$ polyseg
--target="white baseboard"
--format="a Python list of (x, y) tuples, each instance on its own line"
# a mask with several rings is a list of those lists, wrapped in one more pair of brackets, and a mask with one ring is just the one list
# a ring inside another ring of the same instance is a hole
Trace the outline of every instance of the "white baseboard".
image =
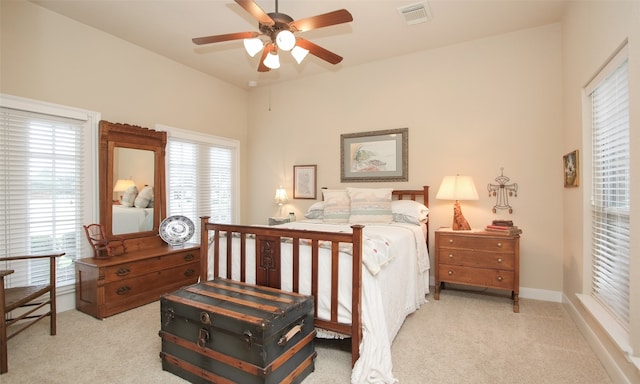
[(563, 302), (563, 293), (560, 291), (555, 291), (547, 290), (532, 288), (521, 287), (519, 297), (524, 298), (545, 301), (556, 302), (560, 303)]
[(573, 320), (595, 353), (614, 383), (625, 384), (631, 384), (632, 382), (626, 375), (623, 370), (616, 362), (614, 358), (582, 315), (571, 301), (563, 294), (563, 302)]

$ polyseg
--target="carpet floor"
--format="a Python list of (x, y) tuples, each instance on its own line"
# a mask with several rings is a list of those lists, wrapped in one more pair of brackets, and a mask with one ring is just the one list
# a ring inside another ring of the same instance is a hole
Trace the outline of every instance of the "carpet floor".
[[(394, 372), (400, 383), (477, 384), (547, 383), (564, 384), (606, 384), (612, 381), (561, 303), (520, 299), (520, 313), (514, 314), (508, 298), (466, 291), (442, 290), (439, 302), (429, 296), (427, 304), (407, 318), (392, 346)], [(160, 326), (159, 301), (101, 320), (74, 310), (58, 314), (58, 335), (48, 336), (48, 322), (41, 322), (9, 341), (9, 372), (0, 376), (0, 383), (90, 383), (95, 384), (186, 383), (182, 379), (162, 370), (159, 355), (161, 345), (158, 333)], [(349, 383), (351, 367), (348, 341), (317, 340), (316, 345), (317, 355), (314, 372), (304, 380), (304, 384)]]

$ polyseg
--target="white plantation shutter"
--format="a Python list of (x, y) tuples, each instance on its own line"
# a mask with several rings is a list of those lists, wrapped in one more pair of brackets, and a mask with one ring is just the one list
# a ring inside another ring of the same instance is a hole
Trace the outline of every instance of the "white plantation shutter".
[(602, 304), (625, 329), (629, 331), (630, 287), (629, 283), (630, 239), (630, 193), (629, 100), (628, 62), (625, 49), (613, 61), (614, 65), (606, 67), (603, 74), (593, 86), (590, 93), (592, 104), (592, 211), (593, 297)]
[[(90, 119), (86, 116), (65, 117), (63, 109), (59, 115), (6, 107), (4, 101), (0, 113), (0, 209), (3, 213), (0, 219), (0, 257), (65, 252), (65, 256), (57, 261), (57, 282), (59, 286), (72, 285), (75, 279), (73, 260), (82, 257), (84, 234), (82, 227), (87, 207), (96, 202), (85, 200), (84, 186), (89, 182), (86, 178), (90, 166), (85, 162), (86, 132), (92, 128)], [(17, 261), (1, 263), (0, 269), (14, 269), (15, 273), (8, 276), (9, 286), (46, 282), (49, 278), (48, 260), (40, 261)]]
[(210, 221), (220, 223), (234, 223), (236, 174), (237, 165), (237, 147), (234, 142), (225, 142), (219, 143), (215, 138), (208, 136), (185, 138), (179, 137), (174, 129), (169, 137), (167, 153), (168, 159), (168, 215), (183, 215), (190, 218), (196, 225), (196, 233), (191, 241), (198, 242), (200, 234), (200, 216), (210, 216)]

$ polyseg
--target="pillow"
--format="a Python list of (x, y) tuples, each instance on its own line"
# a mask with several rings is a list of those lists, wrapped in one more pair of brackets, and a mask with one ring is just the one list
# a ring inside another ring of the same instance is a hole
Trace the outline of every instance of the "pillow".
[(393, 220), (397, 222), (403, 222), (411, 224), (419, 225), (426, 222), (428, 218), (429, 209), (424, 204), (411, 200), (394, 200), (391, 205), (393, 217)]
[(134, 202), (135, 207), (140, 208), (145, 208), (153, 206), (154, 194), (153, 187), (149, 186), (145, 186), (139, 193)]
[(324, 206), (325, 206), (324, 202), (316, 202), (308, 209), (304, 216), (308, 219), (323, 219), (324, 215)]
[(355, 224), (378, 223), (390, 223), (393, 221), (392, 210), (392, 188), (347, 188), (351, 204), (349, 222)]
[(121, 201), (121, 205), (128, 207), (132, 207), (134, 203), (136, 197), (138, 193), (137, 187), (135, 185), (126, 189), (122, 197)]
[(350, 202), (349, 195), (346, 190), (335, 190), (323, 189), (324, 211), (323, 222), (328, 223), (348, 223), (350, 215)]

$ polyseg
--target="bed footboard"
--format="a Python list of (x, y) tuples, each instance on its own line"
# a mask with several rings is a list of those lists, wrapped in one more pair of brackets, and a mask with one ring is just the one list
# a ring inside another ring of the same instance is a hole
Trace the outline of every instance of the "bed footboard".
[[(221, 238), (231, 239), (236, 237), (240, 240), (235, 248), (232, 241), (226, 241), (226, 270), (222, 275), (230, 278), (232, 274), (232, 258), (240, 258), (240, 281), (246, 282), (246, 259), (254, 255), (247, 255), (247, 241), (255, 241), (255, 274), (256, 284), (281, 289), (281, 245), (286, 242), (292, 245), (293, 266), (292, 273), (292, 291), (299, 292), (300, 279), (309, 279), (311, 283), (311, 294), (318, 298), (318, 265), (323, 262), (319, 247), (330, 248), (331, 266), (331, 280), (330, 319), (318, 319), (318, 300), (315, 300), (315, 323), (316, 327), (351, 336), (352, 366), (359, 358), (359, 348), (362, 337), (361, 309), (362, 301), (362, 251), (363, 225), (352, 225), (352, 233), (339, 233), (268, 227), (232, 225), (209, 223), (209, 216), (202, 216), (201, 221), (201, 267), (200, 278), (202, 282), (208, 280), (210, 269), (208, 261), (210, 238), (213, 249), (213, 277), (220, 276)], [(352, 316), (350, 325), (338, 322), (338, 281), (350, 278), (352, 289)], [(352, 267), (351, 277), (340, 271), (338, 261), (341, 244), (351, 244)], [(311, 247), (311, 276), (301, 276), (300, 265), (300, 248), (303, 244)]]

